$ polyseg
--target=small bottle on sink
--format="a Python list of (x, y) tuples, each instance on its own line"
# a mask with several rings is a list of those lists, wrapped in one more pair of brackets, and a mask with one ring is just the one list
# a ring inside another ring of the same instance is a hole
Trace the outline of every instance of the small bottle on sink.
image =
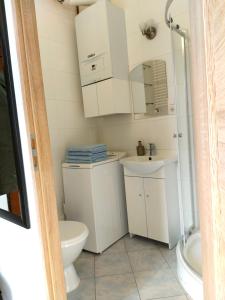
[(144, 156), (145, 154), (145, 148), (142, 144), (142, 141), (138, 141), (138, 144), (136, 148), (137, 150), (137, 155), (140, 156)]

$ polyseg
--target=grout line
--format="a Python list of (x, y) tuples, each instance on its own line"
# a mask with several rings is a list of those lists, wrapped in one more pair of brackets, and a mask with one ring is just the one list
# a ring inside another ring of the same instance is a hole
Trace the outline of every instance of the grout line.
[(115, 276), (119, 276), (128, 274), (132, 274), (133, 273), (132, 269), (131, 272), (120, 273), (118, 274), (119, 273), (115, 274), (111, 274), (99, 276), (94, 277), (97, 279), (100, 278), (110, 277)]
[(186, 298), (187, 300), (187, 298), (186, 294), (180, 294), (182, 295), (170, 296), (166, 297), (162, 297), (158, 298), (159, 297), (155, 298), (150, 298), (147, 300), (155, 300), (170, 299), (176, 297), (185, 296)]
[(129, 262), (132, 272), (136, 287), (138, 292), (139, 298), (141, 300), (141, 297), (137, 282), (135, 277), (134, 270), (132, 266), (128, 251), (127, 250), (127, 254)]

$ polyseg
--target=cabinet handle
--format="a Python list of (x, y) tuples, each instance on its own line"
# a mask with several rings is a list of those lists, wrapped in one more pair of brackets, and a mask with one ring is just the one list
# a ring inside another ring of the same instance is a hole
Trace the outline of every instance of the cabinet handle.
[(97, 54), (94, 53), (92, 53), (88, 55), (87, 58), (91, 58), (95, 56)]
[(143, 196), (141, 195), (143, 194), (139, 194), (139, 197)]
[(150, 197), (147, 193), (146, 197), (149, 198)]

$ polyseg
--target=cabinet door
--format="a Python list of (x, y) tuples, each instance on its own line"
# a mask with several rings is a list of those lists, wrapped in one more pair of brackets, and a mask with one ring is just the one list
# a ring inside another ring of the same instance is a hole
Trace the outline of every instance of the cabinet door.
[(165, 193), (165, 183), (164, 179), (160, 179), (144, 178), (144, 184), (146, 204), (147, 223), (148, 231), (148, 237), (152, 239), (167, 243), (169, 242), (168, 233), (168, 224), (167, 211)]
[(99, 115), (106, 115), (115, 113), (114, 103), (113, 94), (113, 79), (110, 79), (97, 83), (97, 90), (99, 109)]
[(142, 178), (134, 177), (129, 177), (125, 176), (126, 197), (127, 205), (128, 216), (129, 232), (133, 234), (136, 234), (142, 236), (147, 237), (147, 228), (146, 211), (146, 207), (145, 203), (143, 179)]
[(76, 16), (75, 21), (77, 40), (77, 44), (80, 63), (86, 60), (99, 55), (100, 54), (105, 53), (109, 51), (109, 37), (107, 19), (107, 15), (106, 6), (104, 1), (100, 1), (95, 4), (87, 8), (83, 12)]
[(99, 114), (98, 104), (97, 89), (96, 84), (92, 84), (84, 87), (82, 87), (83, 100), (85, 117), (87, 118), (90, 117), (98, 116)]

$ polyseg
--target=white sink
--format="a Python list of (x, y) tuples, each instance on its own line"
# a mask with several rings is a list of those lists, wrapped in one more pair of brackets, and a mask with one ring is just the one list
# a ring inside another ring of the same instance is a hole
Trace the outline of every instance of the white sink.
[(176, 157), (172, 157), (154, 156), (151, 157), (147, 156), (130, 156), (132, 157), (128, 157), (121, 160), (120, 161), (123, 166), (129, 170), (137, 174), (143, 175), (144, 174), (149, 174), (155, 172), (165, 165), (171, 162), (175, 162), (177, 159)]

